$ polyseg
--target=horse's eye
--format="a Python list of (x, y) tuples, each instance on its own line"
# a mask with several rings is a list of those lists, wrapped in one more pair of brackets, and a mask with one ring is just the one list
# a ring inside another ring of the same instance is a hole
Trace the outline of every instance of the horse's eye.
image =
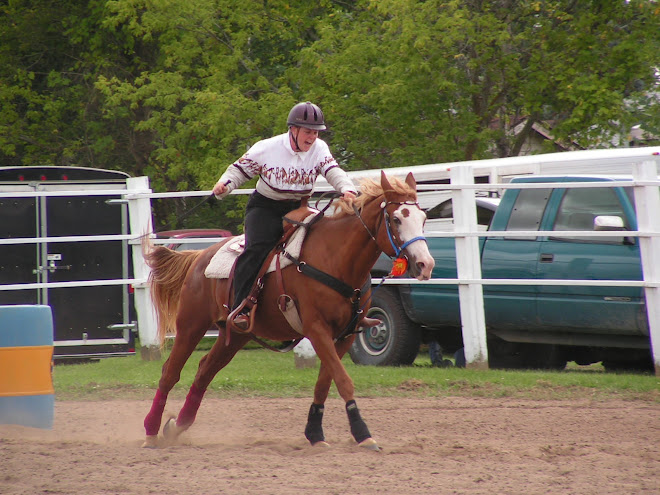
[(398, 226), (401, 225), (402, 222), (401, 221), (398, 217), (394, 217), (393, 219), (393, 223)]

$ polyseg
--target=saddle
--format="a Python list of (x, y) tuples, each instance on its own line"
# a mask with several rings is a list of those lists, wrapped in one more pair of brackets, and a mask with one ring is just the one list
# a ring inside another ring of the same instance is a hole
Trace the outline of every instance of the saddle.
[[(310, 208), (307, 204), (307, 200), (303, 199), (301, 206), (297, 209), (291, 211), (283, 219), (283, 226), (284, 234), (269, 254), (261, 267), (248, 295), (239, 306), (228, 314), (226, 324), (228, 329), (239, 334), (252, 334), (255, 316), (257, 309), (258, 298), (263, 288), (263, 278), (275, 260), (277, 280), (279, 287), (278, 307), (287, 320), (290, 326), (302, 336), (303, 332), (302, 324), (294, 300), (285, 291), (281, 275), (280, 254), (284, 253), (288, 258), (288, 254), (284, 251), (288, 242), (299, 227), (308, 229), (323, 216), (323, 212)], [(233, 282), (235, 262), (229, 274), (223, 305), (228, 311), (233, 300)], [(234, 319), (239, 313), (249, 311), (249, 324), (247, 329), (242, 329), (233, 324)], [(371, 327), (380, 324), (380, 320), (366, 317), (360, 312), (356, 327)], [(230, 343), (230, 330), (226, 334), (226, 346)], [(314, 218), (308, 219), (313, 214)]]
[[(275, 258), (278, 273), (280, 269), (279, 255), (284, 249), (290, 239), (299, 227), (309, 228), (316, 220), (322, 217), (319, 211), (309, 207), (305, 198), (300, 207), (288, 213), (283, 219), (283, 235), (276, 245), (270, 252), (258, 273), (256, 278), (248, 295), (227, 317), (227, 327), (236, 333), (247, 334), (252, 333), (259, 294), (263, 288), (263, 278)], [(228, 280), (223, 306), (229, 309), (232, 305), (233, 297), (233, 282), (235, 265), (234, 261)], [(297, 319), (292, 326), (297, 331), (302, 334), (302, 325), (292, 299), (286, 295), (281, 287), (280, 300), (284, 300), (283, 295), (289, 300), (291, 304), (281, 303), (279, 309), (288, 308), (290, 313), (292, 304)], [(233, 324), (234, 319), (238, 314), (249, 310), (249, 324), (247, 329), (243, 330)], [(305, 224), (304, 220), (312, 215), (318, 215)], [(226, 339), (228, 345), (230, 332), (227, 332)]]

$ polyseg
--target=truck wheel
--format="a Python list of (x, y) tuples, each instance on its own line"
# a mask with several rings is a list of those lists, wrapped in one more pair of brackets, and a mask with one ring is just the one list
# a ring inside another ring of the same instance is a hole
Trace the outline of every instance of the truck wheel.
[(370, 318), (380, 319), (381, 324), (367, 329), (358, 334), (349, 351), (352, 361), (357, 364), (386, 366), (409, 365), (413, 363), (419, 351), (421, 340), (421, 332), (419, 326), (412, 322), (407, 316), (395, 288), (381, 287), (373, 293), (370, 309), (367, 314)]
[(622, 357), (616, 360), (612, 359), (607, 359), (602, 361), (603, 366), (607, 372), (638, 373), (651, 373), (655, 371), (655, 366), (652, 357), (637, 359), (625, 359), (625, 355), (622, 351)]
[(526, 356), (522, 348), (521, 344), (506, 341), (492, 334), (488, 334), (487, 340), (489, 367), (493, 369), (525, 369)]
[(488, 341), (489, 367), (493, 368), (508, 369), (531, 369), (554, 370), (561, 370), (565, 368), (567, 361), (560, 346), (547, 344), (539, 344), (508, 342), (489, 334)]
[(527, 368), (543, 370), (561, 370), (565, 369), (567, 362), (563, 349), (560, 345), (542, 344), (523, 344), (526, 355), (526, 359), (525, 363)]

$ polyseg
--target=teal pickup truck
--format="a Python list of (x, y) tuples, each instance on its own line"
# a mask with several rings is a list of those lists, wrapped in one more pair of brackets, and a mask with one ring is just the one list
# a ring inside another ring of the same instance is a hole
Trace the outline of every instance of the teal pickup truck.
[[(513, 179), (512, 183), (548, 183), (546, 188), (506, 189), (499, 203), (482, 201), (478, 205), (479, 223), (490, 231), (557, 231), (558, 235), (532, 235), (524, 237), (480, 237), (482, 278), (500, 279), (642, 280), (639, 239), (626, 236), (624, 231), (637, 229), (632, 187), (566, 188), (560, 184), (571, 182), (604, 182), (623, 179), (613, 177), (557, 176), (532, 176)], [(563, 369), (568, 361), (584, 364), (600, 362), (608, 369), (653, 369), (643, 289), (639, 287), (583, 286), (575, 285), (483, 285), (490, 367)], [(383, 365), (409, 364), (413, 362), (423, 341), (437, 341), (446, 353), (458, 350), (459, 362), (462, 344), (460, 312), (457, 285), (384, 285), (374, 291), (370, 316), (380, 319), (382, 323), (358, 335), (350, 351), (353, 361), (360, 364)], [(436, 262), (432, 277), (456, 279), (457, 275), (454, 238), (428, 236), (429, 249)], [(387, 273), (388, 262), (379, 260), (371, 275), (377, 277)], [(580, 234), (572, 235), (570, 231), (611, 231), (611, 236)], [(434, 210), (452, 214), (449, 200)]]

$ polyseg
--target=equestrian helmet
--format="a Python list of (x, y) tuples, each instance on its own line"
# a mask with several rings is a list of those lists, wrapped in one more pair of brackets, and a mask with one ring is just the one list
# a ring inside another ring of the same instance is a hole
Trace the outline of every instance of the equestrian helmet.
[(304, 127), (309, 129), (321, 131), (326, 129), (323, 112), (318, 106), (308, 101), (306, 102), (297, 104), (290, 110), (287, 121), (289, 127), (293, 126)]

